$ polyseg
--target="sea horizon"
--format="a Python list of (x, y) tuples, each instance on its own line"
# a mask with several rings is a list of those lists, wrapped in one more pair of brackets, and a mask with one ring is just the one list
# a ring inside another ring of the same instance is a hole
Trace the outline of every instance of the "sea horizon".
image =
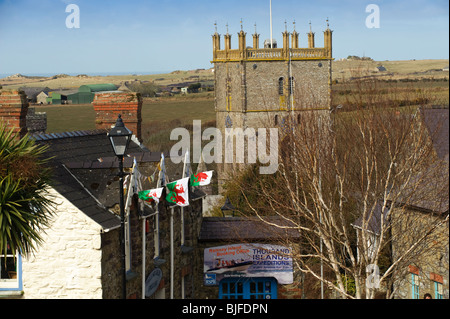
[(71, 76), (83, 75), (92, 76), (117, 76), (130, 75), (134, 75), (138, 76), (143, 75), (166, 74), (174, 71), (148, 71), (146, 72), (84, 72), (50, 73), (23, 73), (19, 72), (15, 73), (0, 73), (0, 78), (5, 78), (17, 74), (21, 74), (22, 76), (33, 77), (51, 77), (56, 75), (65, 74)]

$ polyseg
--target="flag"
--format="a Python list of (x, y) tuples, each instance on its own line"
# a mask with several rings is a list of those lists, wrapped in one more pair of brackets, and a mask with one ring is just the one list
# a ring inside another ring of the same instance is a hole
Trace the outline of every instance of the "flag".
[(166, 185), (166, 175), (165, 160), (164, 153), (161, 153), (161, 160), (159, 164), (158, 163), (158, 168), (160, 172), (158, 180), (158, 186), (162, 186)]
[(194, 175), (194, 173), (191, 177), (190, 185), (193, 186), (205, 186), (210, 184), (213, 173), (213, 171), (208, 171), (206, 172), (201, 172)]
[(189, 206), (189, 178), (185, 178), (175, 182), (169, 183), (167, 184), (168, 192), (168, 196), (167, 194), (166, 199), (169, 203), (173, 203), (179, 206), (184, 207)]
[(163, 190), (163, 188), (157, 188), (159, 189), (154, 189), (150, 190), (142, 191), (138, 194), (140, 199), (147, 202), (152, 203), (154, 202), (159, 203), (159, 198), (160, 200)]
[[(133, 160), (133, 165), (132, 170), (130, 175), (127, 175), (124, 181), (124, 188), (126, 192), (125, 197), (126, 195), (125, 204), (126, 215), (128, 215), (130, 210), (133, 195), (139, 192), (141, 188), (140, 177), (141, 179), (141, 174), (138, 168), (138, 164), (135, 158)], [(129, 182), (128, 184), (128, 180), (129, 178)]]

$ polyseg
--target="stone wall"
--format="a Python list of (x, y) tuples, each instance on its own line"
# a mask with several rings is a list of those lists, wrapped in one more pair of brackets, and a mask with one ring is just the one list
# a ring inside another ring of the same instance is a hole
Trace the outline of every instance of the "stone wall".
[(45, 134), (45, 133), (47, 129), (47, 114), (44, 112), (35, 112), (35, 108), (28, 108), (28, 113), (26, 117), (26, 124), (28, 131), (28, 133), (33, 134), (33, 133), (40, 134)]
[[(264, 61), (238, 62), (215, 63), (215, 103), (217, 112), (241, 112), (272, 111), (293, 110), (314, 109), (330, 108), (331, 74), (331, 60), (309, 60), (307, 61)], [(291, 108), (289, 90), (289, 77), (293, 77), (293, 104)], [(280, 91), (280, 79), (283, 83)]]
[[(174, 263), (173, 268), (173, 299), (181, 299), (183, 295), (187, 299), (193, 299), (198, 298), (201, 287), (193, 280), (194, 275), (202, 271), (202, 262), (194, 249), (197, 244), (198, 233), (200, 229), (202, 210), (202, 200), (191, 201), (189, 207), (184, 208), (185, 236), (185, 245), (181, 245), (181, 208), (176, 206), (173, 210)], [(156, 216), (147, 218), (146, 247), (146, 264), (145, 279), (157, 268), (162, 270), (162, 279), (155, 293), (147, 297), (151, 299), (161, 298), (169, 299), (171, 284), (171, 256), (170, 221), (171, 209), (167, 207), (165, 201), (161, 201), (159, 205), (159, 246), (160, 254), (155, 258), (155, 229)], [(128, 298), (142, 298), (141, 289), (142, 281), (142, 246), (140, 245), (142, 238), (133, 238), (132, 259), (132, 271), (136, 273), (136, 277), (127, 282)], [(142, 236), (142, 219), (136, 220), (131, 224), (135, 235)], [(113, 249), (113, 244), (103, 254), (107, 254), (111, 265), (118, 261)], [(107, 275), (105, 279), (114, 277), (114, 268), (111, 268)], [(108, 285), (111, 285), (111, 291), (114, 291), (113, 287), (115, 283), (111, 281)], [(116, 296), (108, 294), (106, 298), (115, 298)], [(112, 237), (108, 242), (113, 243), (114, 239)], [(182, 292), (184, 287), (184, 295)]]
[(81, 298), (94, 299), (102, 298), (101, 267), (102, 252), (101, 247), (101, 227), (90, 219), (86, 215), (73, 205), (65, 200), (61, 195), (51, 188), (49, 196), (54, 196), (54, 200), (57, 204), (56, 212), (49, 227), (43, 235), (43, 245), (33, 254), (23, 259), (22, 269), (23, 273), (23, 298), (39, 299), (72, 298), (77, 299)]
[[(405, 262), (395, 276), (395, 298), (404, 299), (412, 299), (412, 274), (416, 274), (419, 288), (419, 298), (422, 299), (425, 293), (429, 293), (435, 299), (435, 282), (442, 284), (444, 300), (449, 298), (449, 233), (448, 222), (437, 228), (420, 244), (416, 248), (414, 252), (406, 257), (406, 265)], [(436, 222), (437, 217), (433, 214), (410, 209), (401, 209), (393, 212), (391, 219), (393, 240), (392, 251), (394, 258), (399, 258), (408, 249), (413, 245), (417, 243), (417, 239), (430, 229)], [(397, 234), (406, 234), (401, 236)]]

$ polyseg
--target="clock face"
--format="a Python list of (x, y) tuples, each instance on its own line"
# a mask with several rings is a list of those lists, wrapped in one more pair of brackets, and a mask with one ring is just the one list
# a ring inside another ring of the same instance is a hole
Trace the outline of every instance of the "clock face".
[(231, 119), (230, 116), (227, 116), (225, 123), (226, 128), (232, 128), (233, 124)]

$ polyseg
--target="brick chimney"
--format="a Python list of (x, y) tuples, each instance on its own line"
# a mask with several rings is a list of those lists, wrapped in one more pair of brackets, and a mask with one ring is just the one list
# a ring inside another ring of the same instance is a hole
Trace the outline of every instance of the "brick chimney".
[(115, 125), (119, 114), (122, 116), (122, 119), (126, 127), (131, 130), (140, 142), (142, 142), (141, 128), (142, 116), (141, 118), (142, 100), (140, 93), (126, 92), (106, 92), (104, 93), (97, 93), (94, 98), (93, 104), (94, 110), (96, 113), (96, 119), (95, 121), (97, 129), (109, 129)]
[(15, 90), (0, 90), (0, 122), (9, 129), (13, 128), (14, 132), (19, 134), (20, 137), (23, 137), (27, 132), (26, 118), (28, 111), (29, 104), (25, 93), (21, 91)]

